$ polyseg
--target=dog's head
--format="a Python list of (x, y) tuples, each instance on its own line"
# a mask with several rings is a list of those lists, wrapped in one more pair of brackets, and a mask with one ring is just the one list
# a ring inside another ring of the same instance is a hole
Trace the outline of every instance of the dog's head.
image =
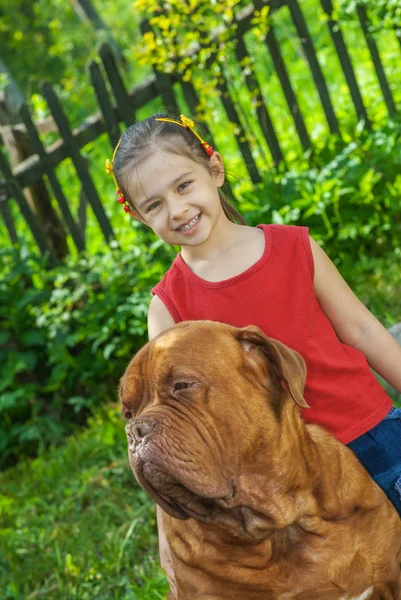
[(303, 394), (306, 369), (301, 356), (277, 341), (267, 338), (255, 325), (240, 329), (224, 324), (207, 321), (179, 323), (144, 346), (132, 360), (120, 382), (119, 394), (127, 432), (130, 462), (138, 481), (154, 500), (171, 516), (183, 519), (191, 517), (208, 522), (224, 512), (246, 504), (256, 492), (249, 489), (249, 481), (255, 481), (255, 486), (262, 485), (260, 470), (267, 476), (281, 470), (283, 457), (275, 456), (276, 449), (283, 446), (283, 425), (293, 418), (300, 423), (298, 406), (307, 407)]

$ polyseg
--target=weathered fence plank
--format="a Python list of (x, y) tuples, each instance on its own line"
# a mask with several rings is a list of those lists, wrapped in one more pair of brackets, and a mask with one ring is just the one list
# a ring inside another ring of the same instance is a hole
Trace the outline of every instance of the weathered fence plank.
[(135, 121), (135, 111), (133, 107), (116, 63), (114, 55), (109, 45), (103, 44), (100, 49), (100, 55), (118, 107), (120, 115), (126, 126), (128, 127)]
[(357, 13), (371, 56), (379, 82), (388, 111), (390, 116), (394, 116), (396, 113), (396, 108), (384, 70), (377, 47), (376, 43), (369, 29), (369, 20), (366, 9), (364, 6), (357, 4)]
[(334, 7), (331, 0), (320, 0), (323, 9), (328, 17), (328, 24), (330, 33), (337, 52), (344, 75), (351, 94), (358, 118), (364, 120), (368, 128), (370, 123), (363, 101), (348, 51), (341, 31), (339, 22), (333, 18)]
[[(275, 165), (285, 161), (273, 124), (255, 74), (250, 64), (245, 67), (245, 81), (250, 92), (261, 129), (265, 137)], [(240, 66), (246, 58), (250, 58), (244, 40), (244, 33), (240, 22), (237, 22), (238, 27), (237, 32), (237, 42), (235, 48), (236, 56)]]
[(0, 212), (3, 219), (4, 224), (7, 230), (10, 240), (12, 244), (17, 243), (19, 240), (17, 232), (15, 226), (14, 222), (7, 199), (3, 197), (0, 197)]
[(303, 149), (306, 150), (311, 146), (311, 141), (301, 112), (298, 103), (295, 93), (292, 87), (288, 73), (272, 26), (271, 26), (266, 36), (265, 41), (269, 51), (285, 97), (299, 138)]
[(118, 119), (110, 98), (108, 92), (99, 64), (95, 61), (92, 61), (89, 66), (89, 73), (104, 120), (104, 124), (112, 147), (115, 147), (121, 135)]
[[(51, 202), (50, 196), (43, 177), (23, 192), (25, 197), (40, 228), (43, 232), (50, 246), (54, 251), (55, 255), (61, 260), (68, 254), (67, 236), (64, 226)], [(3, 128), (2, 133), (9, 162), (11, 169), (15, 168), (20, 162), (32, 155), (32, 145), (26, 127), (17, 128)], [(21, 115), (17, 119), (21, 121)]]
[(44, 83), (42, 87), (42, 92), (48, 104), (50, 110), (56, 122), (62, 137), (69, 147), (70, 151), (70, 155), (83, 187), (87, 198), (92, 208), (107, 242), (115, 236), (111, 225), (108, 219), (84, 160), (80, 154), (80, 150), (73, 135), (66, 117), (63, 112), (61, 105), (52, 87), (49, 83)]
[(60, 184), (53, 169), (48, 164), (45, 150), (31, 118), (28, 107), (24, 104), (20, 111), (21, 117), (26, 127), (29, 136), (32, 149), (42, 160), (45, 167), (45, 171), (65, 221), (70, 231), (73, 240), (78, 250), (84, 250), (85, 246), (85, 242), (77, 225), (72, 215), (66, 198), (63, 192)]
[(0, 168), (5, 178), (7, 184), (11, 187), (20, 211), (30, 229), (37, 244), (42, 254), (49, 253), (51, 262), (53, 264), (57, 263), (57, 259), (48, 243), (44, 234), (38, 224), (21, 189), (13, 175), (6, 159), (0, 150)]
[(309, 64), (314, 81), (319, 95), (329, 128), (331, 133), (337, 133), (339, 128), (337, 119), (333, 107), (326, 82), (315, 52), (314, 46), (308, 29), (300, 7), (297, 0), (291, 0), (288, 4), (288, 6), (302, 46)]
[(254, 159), (243, 127), (234, 103), (231, 98), (229, 91), (226, 77), (222, 69), (217, 87), (220, 93), (220, 99), (230, 122), (234, 124), (238, 130), (238, 132), (235, 136), (239, 148), (250, 176), (253, 183), (257, 183), (261, 181), (261, 177), (259, 173)]
[[(174, 90), (172, 74), (164, 73), (152, 66), (161, 99), (165, 108), (168, 113), (179, 115), (180, 112)], [(152, 28), (147, 20), (141, 22), (140, 28), (143, 35), (152, 31)]]

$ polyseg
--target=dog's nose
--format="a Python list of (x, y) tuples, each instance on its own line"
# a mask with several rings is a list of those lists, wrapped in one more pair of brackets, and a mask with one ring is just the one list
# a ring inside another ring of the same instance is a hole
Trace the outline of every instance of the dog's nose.
[(134, 435), (137, 440), (141, 440), (143, 438), (154, 428), (155, 422), (153, 419), (148, 417), (147, 419), (135, 421), (132, 426), (132, 430)]

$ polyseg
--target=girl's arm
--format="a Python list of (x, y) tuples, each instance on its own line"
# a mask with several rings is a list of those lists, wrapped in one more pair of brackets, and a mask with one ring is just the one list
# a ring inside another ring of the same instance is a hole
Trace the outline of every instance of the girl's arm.
[(171, 315), (165, 305), (158, 296), (154, 295), (149, 305), (147, 318), (148, 332), (148, 337), (150, 341), (159, 334), (173, 326), (175, 323)]
[(370, 366), (385, 380), (401, 393), (401, 347), (367, 308), (359, 301), (326, 254), (314, 240), (310, 238), (310, 242), (315, 265), (314, 286), (318, 300), (324, 312), (330, 321), (337, 335), (341, 341), (354, 347), (364, 354)]

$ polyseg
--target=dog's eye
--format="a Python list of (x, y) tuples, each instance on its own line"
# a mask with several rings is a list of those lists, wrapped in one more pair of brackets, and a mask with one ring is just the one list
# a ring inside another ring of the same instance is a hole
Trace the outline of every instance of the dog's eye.
[(132, 419), (133, 416), (131, 412), (127, 411), (124, 415), (124, 417), (127, 421), (128, 420)]
[(174, 387), (175, 390), (181, 390), (189, 387), (190, 384), (189, 384), (185, 382), (177, 382)]

